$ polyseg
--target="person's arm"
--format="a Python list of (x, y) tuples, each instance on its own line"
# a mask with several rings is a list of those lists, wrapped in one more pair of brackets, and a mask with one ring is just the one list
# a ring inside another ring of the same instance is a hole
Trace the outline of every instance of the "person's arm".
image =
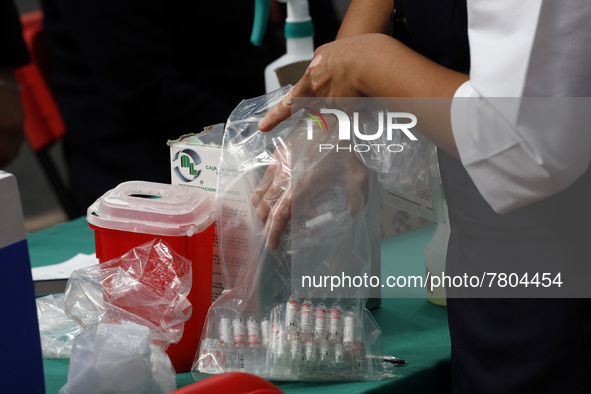
[(392, 0), (352, 0), (349, 6), (336, 39), (340, 39), (364, 34), (377, 33), (389, 34), (390, 30), (390, 17), (394, 4)]
[(454, 97), (451, 110), (438, 109), (441, 118), (440, 127), (420, 129), (423, 134), (449, 153), (459, 155), (463, 164), (483, 196), (496, 212), (504, 213), (550, 196), (565, 189), (588, 169), (591, 156), (591, 133), (587, 131), (591, 113), (584, 99), (569, 102), (547, 99), (536, 102), (531, 99), (517, 100), (518, 97), (536, 96), (591, 97), (591, 70), (588, 66), (591, 54), (586, 48), (591, 40), (591, 28), (588, 22), (591, 12), (583, 0), (575, 0), (563, 5), (535, 0), (525, 0), (516, 5), (512, 0), (500, 0), (495, 2), (473, 1), (468, 3), (469, 32), (471, 55), (470, 77), (448, 70), (429, 61), (386, 36), (366, 35), (344, 39), (320, 48), (305, 76), (294, 88), (292, 94), (270, 112), (259, 124), (261, 130), (268, 131), (291, 114), (292, 97), (337, 97), (366, 95), (374, 97), (425, 97), (429, 96)]
[[(291, 97), (353, 97), (357, 96), (376, 97), (452, 97), (461, 84), (468, 80), (468, 76), (443, 67), (416, 53), (398, 41), (387, 35), (390, 31), (390, 18), (394, 5), (393, 0), (352, 0), (335, 42), (316, 49), (315, 57), (306, 73), (287, 98), (271, 111), (259, 125), (260, 130), (268, 131), (274, 128), (278, 123), (291, 115)], [(437, 109), (441, 119), (436, 128), (428, 126), (421, 130), (426, 136), (447, 152), (458, 157), (457, 149), (452, 133), (449, 106)]]
[(588, 169), (591, 158), (591, 134), (588, 129), (591, 122), (591, 69), (588, 65), (591, 61), (591, 25), (587, 22), (591, 16), (591, 10), (585, 0), (575, 0), (560, 4), (552, 1), (526, 0), (516, 3), (510, 0), (499, 0), (494, 2), (474, 1), (468, 3), (469, 33), (471, 56), (470, 80), (456, 92), (451, 112), (453, 132), (462, 162), (482, 195), (496, 212), (504, 213), (560, 192), (577, 180)]
[[(469, 79), (467, 75), (445, 68), (418, 54), (391, 37), (381, 34), (366, 34), (342, 39), (318, 48), (313, 60), (302, 79), (294, 87), (290, 95), (268, 113), (258, 126), (261, 131), (270, 131), (280, 122), (291, 115), (292, 97), (452, 97), (460, 86)], [(420, 130), (426, 137), (451, 154), (457, 156), (457, 148), (452, 134), (449, 107), (437, 110), (441, 117), (436, 127), (425, 127)]]

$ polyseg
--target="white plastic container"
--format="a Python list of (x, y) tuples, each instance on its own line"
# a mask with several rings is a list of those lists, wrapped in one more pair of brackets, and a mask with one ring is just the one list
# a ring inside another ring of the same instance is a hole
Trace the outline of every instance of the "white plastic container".
[[(310, 61), (314, 55), (314, 44), (313, 40), (314, 32), (312, 21), (309, 12), (308, 0), (278, 0), (287, 3), (287, 16), (285, 26), (286, 50), (286, 54), (282, 56), (267, 66), (265, 70), (265, 84), (266, 92), (268, 93), (281, 87), (279, 81), (276, 70), (288, 65), (302, 61)], [(256, 0), (255, 18), (251, 40), (256, 45), (260, 45), (266, 26), (268, 18), (270, 0)]]

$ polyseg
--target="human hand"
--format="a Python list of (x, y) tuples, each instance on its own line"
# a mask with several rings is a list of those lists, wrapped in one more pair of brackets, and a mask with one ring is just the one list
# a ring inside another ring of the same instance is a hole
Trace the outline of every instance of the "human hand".
[[(341, 187), (345, 190), (348, 202), (351, 208), (351, 215), (355, 215), (367, 202), (369, 185), (369, 174), (367, 169), (353, 153), (344, 151), (339, 152), (335, 150), (328, 153), (318, 153), (318, 141), (310, 142), (300, 130), (294, 130), (286, 144), (276, 148), (272, 157), (272, 161), (254, 192), (251, 201), (256, 208), (256, 215), (264, 226), (265, 237), (270, 249), (276, 249), (280, 243), (281, 236), (291, 218), (292, 210), (299, 212), (315, 197), (336, 186)], [(331, 136), (324, 134), (323, 138), (331, 138), (330, 142), (335, 142), (336, 136)]]
[(292, 108), (294, 98), (328, 97), (364, 97), (363, 75), (368, 72), (367, 68), (372, 65), (366, 63), (383, 43), (385, 36), (381, 34), (366, 34), (341, 39), (322, 46), (317, 49), (312, 61), (301, 79), (278, 105), (268, 112), (258, 125), (259, 130), (266, 132), (271, 130), (284, 120), (301, 108)]
[[(291, 151), (292, 141), (287, 149), (276, 150), (274, 157), (275, 162), (269, 166), (262, 180), (253, 195), (252, 202), (256, 209), (257, 216), (265, 226), (265, 234), (270, 248), (275, 249), (279, 244), (281, 234), (290, 218), (292, 205), (297, 206), (312, 193), (316, 195), (334, 186), (344, 186), (354, 215), (366, 203), (369, 186), (369, 176), (367, 168), (360, 162), (354, 154), (333, 153), (321, 158), (312, 154), (307, 157), (294, 159), (293, 164), (297, 167), (298, 161), (314, 165), (292, 180), (292, 158)], [(260, 131), (270, 131), (300, 108), (292, 107), (294, 97), (356, 97), (363, 96), (356, 79), (361, 66), (358, 59), (368, 51), (367, 44), (382, 35), (371, 34), (342, 39), (318, 48), (312, 61), (303, 77), (277, 106), (270, 110), (258, 125)], [(303, 147), (311, 143), (302, 139), (298, 143), (298, 150), (307, 151)]]
[(7, 165), (15, 159), (18, 154), (21, 145), (24, 139), (23, 128), (23, 120), (24, 116), (21, 103), (20, 92), (12, 69), (2, 69), (0, 72), (0, 167)]
[(285, 145), (281, 145), (276, 148), (271, 158), (271, 162), (268, 167), (262, 179), (256, 188), (251, 198), (251, 202), (256, 209), (256, 215), (264, 226), (265, 230), (265, 236), (271, 249), (276, 249), (279, 244), (279, 240), (281, 233), (285, 227), (291, 216), (291, 144), (289, 140)]

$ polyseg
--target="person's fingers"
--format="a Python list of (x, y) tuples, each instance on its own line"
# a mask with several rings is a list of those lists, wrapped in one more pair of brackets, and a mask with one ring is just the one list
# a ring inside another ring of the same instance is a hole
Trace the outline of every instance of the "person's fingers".
[(269, 248), (272, 250), (276, 249), (280, 243), (281, 235), (291, 217), (291, 189), (288, 189), (273, 209), (271, 216), (265, 227), (265, 235)]
[(271, 158), (271, 163), (267, 168), (263, 177), (255, 189), (251, 198), (251, 202), (253, 206), (257, 207), (273, 183), (285, 182), (287, 176), (284, 174), (290, 174), (290, 148), (289, 144), (283, 144), (276, 147)]
[(259, 121), (258, 125), (258, 129), (261, 131), (266, 132), (270, 131), (276, 127), (277, 125), (291, 116), (291, 111), (293, 88), (286, 96), (282, 101), (273, 108)]
[(262, 197), (259, 203), (256, 208), (256, 215), (259, 220), (264, 224), (267, 220), (269, 213), (284, 192), (284, 188), (280, 187), (276, 185), (272, 185)]
[(257, 207), (260, 203), (264, 195), (272, 184), (278, 164), (275, 163), (268, 166), (268, 167), (263, 177), (260, 182), (255, 189), (251, 198), (251, 202), (253, 206)]
[(263, 225), (266, 223), (268, 215), (275, 203), (278, 199), (281, 193), (274, 189), (267, 192), (261, 201), (257, 206), (255, 212), (257, 217)]
[(353, 157), (352, 160), (354, 161), (350, 169), (347, 186), (348, 192), (348, 196), (352, 210), (351, 213), (353, 215), (357, 214), (361, 208), (367, 204), (369, 191), (369, 172), (367, 168), (361, 164), (357, 158)]
[(280, 164), (277, 167), (274, 175), (272, 184), (261, 198), (256, 210), (256, 214), (261, 223), (265, 223), (270, 212), (276, 204), (279, 199), (283, 196), (286, 190), (290, 188), (291, 176), (290, 169)]
[(258, 128), (260, 131), (267, 132), (275, 128), (278, 124), (287, 119), (291, 116), (292, 112), (295, 112), (300, 109), (293, 104), (293, 99), (303, 97), (315, 97), (314, 91), (312, 88), (310, 78), (307, 72), (294, 87), (290, 91), (279, 104), (270, 110), (258, 123)]

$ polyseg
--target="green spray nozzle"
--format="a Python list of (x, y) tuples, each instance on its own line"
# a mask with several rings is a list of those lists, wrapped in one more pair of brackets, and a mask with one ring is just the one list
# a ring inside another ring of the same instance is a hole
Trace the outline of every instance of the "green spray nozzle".
[(255, 11), (254, 16), (253, 27), (250, 40), (251, 40), (251, 43), (257, 46), (261, 45), (268, 21), (270, 9), (270, 0), (255, 0)]
[[(310, 17), (308, 4), (308, 0), (281, 0), (279, 1), (287, 3), (287, 17), (285, 27), (285, 38), (289, 39), (310, 37), (314, 37), (314, 28)], [(253, 28), (251, 36), (251, 42), (257, 46), (261, 44), (266, 28), (269, 16), (270, 8), (270, 0), (255, 0), (255, 10)]]

